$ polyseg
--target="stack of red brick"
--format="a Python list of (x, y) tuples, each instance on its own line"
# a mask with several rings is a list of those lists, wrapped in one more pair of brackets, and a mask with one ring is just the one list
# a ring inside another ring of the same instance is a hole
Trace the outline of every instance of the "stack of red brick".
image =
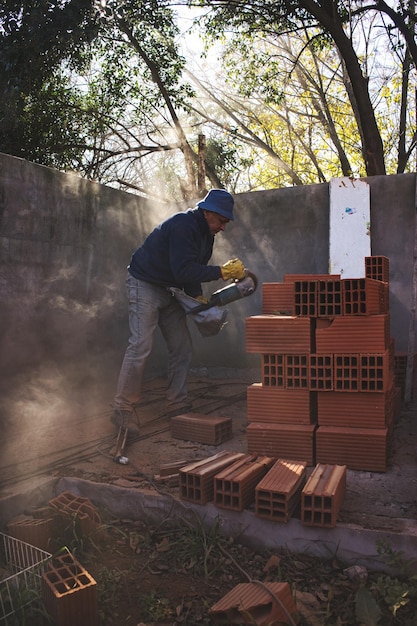
[(283, 283), (263, 283), (262, 314), (246, 318), (246, 352), (261, 354), (262, 380), (248, 387), (248, 452), (284, 458), (301, 459), (312, 465), (317, 463), (346, 465), (350, 469), (385, 472), (388, 458), (398, 390), (395, 385), (394, 344), (390, 337), (389, 296), (389, 263), (387, 257), (365, 257), (365, 278), (341, 279), (340, 275), (285, 275)]

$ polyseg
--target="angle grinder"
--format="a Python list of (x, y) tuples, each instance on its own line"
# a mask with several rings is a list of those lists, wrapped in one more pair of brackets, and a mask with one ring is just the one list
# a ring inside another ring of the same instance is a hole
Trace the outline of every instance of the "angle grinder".
[(204, 303), (189, 310), (186, 314), (191, 314), (206, 310), (216, 306), (224, 306), (230, 303), (253, 294), (256, 290), (258, 281), (256, 276), (249, 270), (245, 269), (245, 276), (239, 280), (235, 280), (230, 284), (214, 292), (210, 297), (207, 303)]

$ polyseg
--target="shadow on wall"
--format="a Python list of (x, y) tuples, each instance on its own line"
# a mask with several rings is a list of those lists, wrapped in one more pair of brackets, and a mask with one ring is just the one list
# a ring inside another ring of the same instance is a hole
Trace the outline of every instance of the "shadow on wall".
[[(127, 338), (126, 313), (124, 309), (114, 316), (116, 294), (110, 289), (105, 290), (102, 300), (88, 304), (68, 295), (68, 288), (78, 271), (60, 272), (59, 278), (44, 282), (40, 289), (29, 294), (13, 293), (1, 305), (1, 315), (2, 323), (0, 333), (2, 356), (0, 368), (0, 423), (3, 427), (13, 424), (44, 421), (53, 415), (56, 420), (63, 420), (81, 407), (86, 410), (109, 405), (116, 382), (116, 373)], [(19, 278), (19, 271), (14, 271), (10, 276), (10, 282)], [(66, 293), (62, 288), (63, 283), (67, 286)]]

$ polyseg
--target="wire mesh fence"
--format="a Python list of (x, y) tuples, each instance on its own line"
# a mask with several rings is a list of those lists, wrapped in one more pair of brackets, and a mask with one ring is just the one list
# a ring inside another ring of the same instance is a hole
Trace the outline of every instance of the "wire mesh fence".
[(0, 623), (6, 625), (11, 623), (14, 615), (25, 607), (39, 599), (41, 588), (41, 580), (47, 564), (52, 555), (47, 552), (18, 539), (9, 536), (0, 532)]

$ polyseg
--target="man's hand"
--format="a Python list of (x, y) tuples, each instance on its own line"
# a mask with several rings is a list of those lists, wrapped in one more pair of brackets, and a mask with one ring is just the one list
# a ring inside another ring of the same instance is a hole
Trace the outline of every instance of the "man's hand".
[(206, 304), (208, 303), (208, 299), (202, 295), (200, 295), (195, 298), (195, 299), (199, 301), (202, 304)]
[(235, 279), (240, 280), (245, 277), (245, 271), (243, 263), (239, 259), (235, 258), (228, 261), (223, 265), (221, 267), (221, 272), (223, 280), (225, 281), (229, 279)]

